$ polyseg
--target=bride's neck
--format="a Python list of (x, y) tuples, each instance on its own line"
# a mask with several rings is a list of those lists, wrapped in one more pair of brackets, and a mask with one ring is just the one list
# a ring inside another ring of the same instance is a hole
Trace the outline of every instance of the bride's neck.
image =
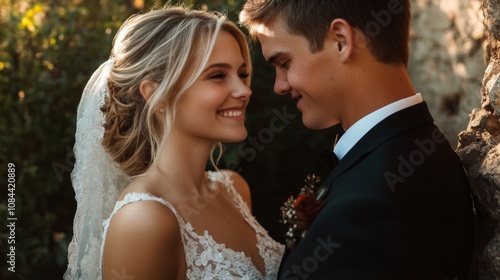
[(169, 189), (169, 192), (181, 196), (193, 195), (194, 191), (198, 191), (205, 187), (205, 170), (207, 161), (209, 157), (212, 146), (210, 143), (189, 143), (186, 141), (168, 141), (159, 152), (159, 156), (156, 161), (145, 174), (158, 182), (164, 182), (162, 185)]

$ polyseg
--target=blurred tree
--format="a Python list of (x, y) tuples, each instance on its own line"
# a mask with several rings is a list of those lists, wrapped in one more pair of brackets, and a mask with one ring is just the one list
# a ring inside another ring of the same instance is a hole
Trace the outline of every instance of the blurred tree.
[[(53, 1), (16, 1), (2, 0), (0, 14), (0, 101), (1, 105), (0, 124), (1, 143), (0, 148), (1, 159), (0, 164), (2, 182), (6, 182), (7, 162), (13, 162), (16, 167), (15, 211), (16, 223), (16, 273), (7, 271), (5, 260), (1, 265), (1, 279), (33, 279), (56, 279), (61, 277), (66, 265), (66, 250), (71, 234), (75, 203), (69, 175), (74, 161), (72, 150), (74, 139), (76, 108), (83, 88), (90, 75), (109, 54), (111, 40), (119, 25), (134, 9), (125, 1), (116, 1), (99, 6), (103, 2), (67, 0)], [(6, 217), (6, 196), (1, 195), (0, 217)], [(6, 243), (2, 242), (2, 260), (7, 250)], [(6, 237), (2, 229), (2, 240)]]
[[(93, 72), (109, 55), (112, 40), (121, 23), (133, 13), (163, 5), (165, 1), (139, 0), (101, 0), (97, 1), (67, 0), (0, 0), (0, 135), (0, 180), (7, 183), (7, 163), (16, 165), (15, 214), (16, 220), (16, 273), (7, 270), (6, 253), (9, 246), (5, 241), (9, 234), (1, 230), (0, 249), (2, 257), (0, 279), (60, 279), (66, 268), (67, 247), (72, 235), (72, 226), (76, 205), (69, 175), (75, 162), (72, 150), (74, 141), (76, 110), (85, 84)], [(288, 196), (297, 193), (307, 173), (325, 174), (326, 170), (316, 156), (318, 150), (331, 142), (335, 129), (319, 132), (311, 132), (303, 127), (300, 113), (289, 98), (273, 95), (274, 70), (263, 61), (258, 43), (251, 48), (254, 61), (253, 97), (248, 109), (247, 126), (250, 134), (245, 142), (227, 145), (220, 167), (233, 169), (241, 173), (248, 181), (252, 190), (254, 214), (273, 237), (281, 241), (285, 229), (278, 225), (279, 208)], [(245, 0), (224, 0), (203, 1), (191, 0), (187, 1), (170, 1), (174, 4), (182, 3), (206, 10), (225, 11), (231, 20), (237, 21), (237, 14)], [(0, 198), (0, 222), (8, 217), (7, 194)], [(0, 192), (8, 194), (5, 186)]]

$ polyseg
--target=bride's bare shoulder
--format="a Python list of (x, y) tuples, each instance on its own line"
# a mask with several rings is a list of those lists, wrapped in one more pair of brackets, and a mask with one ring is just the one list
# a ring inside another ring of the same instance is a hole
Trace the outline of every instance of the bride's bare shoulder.
[[(179, 261), (183, 251), (179, 225), (176, 216), (169, 207), (157, 201), (149, 200), (142, 200), (124, 206), (118, 210), (111, 220), (107, 234), (103, 254), (103, 279), (113, 279), (113, 272), (121, 272), (121, 268), (127, 268), (127, 274), (140, 279), (157, 279), (160, 274), (162, 279), (176, 279), (178, 274)], [(165, 266), (165, 262), (173, 265)]]

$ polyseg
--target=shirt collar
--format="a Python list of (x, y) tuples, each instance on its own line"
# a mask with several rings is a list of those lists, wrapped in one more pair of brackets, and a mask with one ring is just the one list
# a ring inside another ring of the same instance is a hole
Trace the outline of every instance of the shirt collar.
[(396, 101), (381, 108), (367, 115), (355, 123), (347, 130), (345, 132), (336, 144), (334, 148), (334, 152), (339, 160), (343, 158), (356, 143), (371, 129), (376, 125), (389, 116), (399, 111), (422, 102), (424, 101), (420, 93), (415, 94), (415, 95)]

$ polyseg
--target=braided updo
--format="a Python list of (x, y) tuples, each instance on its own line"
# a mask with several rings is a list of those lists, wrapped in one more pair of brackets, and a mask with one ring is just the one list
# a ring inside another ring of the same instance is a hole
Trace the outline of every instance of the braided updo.
[[(165, 8), (133, 16), (122, 25), (113, 42), (112, 56), (114, 63), (108, 82), (109, 96), (101, 109), (105, 116), (104, 134), (102, 144), (106, 150), (128, 175), (135, 176), (144, 173), (154, 161), (169, 132), (175, 116), (176, 103), (181, 96), (199, 77), (209, 58), (220, 30), (228, 31), (237, 41), (248, 70), (251, 71), (251, 61), (245, 35), (232, 23), (219, 14), (193, 10), (181, 7), (163, 7)], [(140, 94), (140, 86), (142, 81), (152, 81), (156, 86), (148, 101)], [(186, 83), (180, 84), (181, 77), (185, 77), (189, 75)], [(156, 113), (161, 108), (161, 119)], [(187, 73), (188, 66), (195, 70)]]

